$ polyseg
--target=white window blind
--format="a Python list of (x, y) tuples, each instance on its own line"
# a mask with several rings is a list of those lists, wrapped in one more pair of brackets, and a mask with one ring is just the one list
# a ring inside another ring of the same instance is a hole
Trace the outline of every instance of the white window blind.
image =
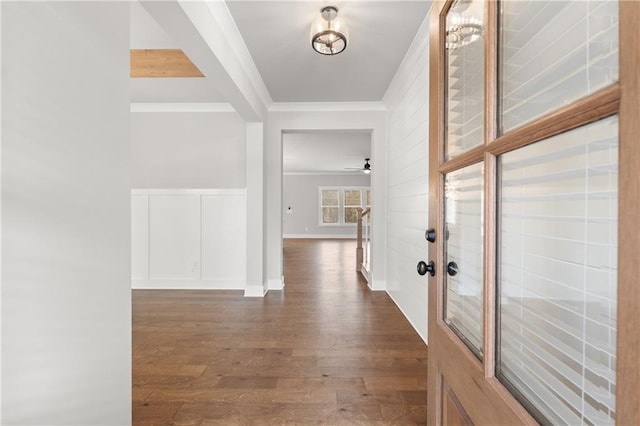
[(501, 52), (502, 130), (506, 132), (618, 81), (618, 0), (583, 0), (577, 1), (555, 0), (519, 0), (501, 2)]
[[(483, 232), (483, 163), (478, 163), (445, 175), (445, 183), (446, 258), (447, 263), (454, 262), (457, 266), (455, 275), (446, 273), (445, 312), (445, 321), (465, 342), (477, 356), (481, 358), (483, 334), (482, 328), (483, 320)], [(442, 265), (446, 269), (448, 265)]]
[[(446, 53), (447, 64), (446, 143), (446, 156), (450, 159), (474, 147), (484, 143), (484, 38), (481, 36), (468, 44), (457, 46), (448, 46)], [(455, 33), (457, 28), (461, 23), (474, 22), (484, 25), (484, 2), (479, 0), (460, 0), (454, 2), (447, 16), (446, 26), (450, 33)]]
[(617, 117), (612, 117), (502, 155), (499, 159), (500, 199), (499, 224), (500, 247), (499, 266), (499, 335), (497, 374), (538, 417), (554, 424), (585, 424), (602, 425), (614, 423), (615, 413), (617, 250), (617, 195), (618, 171)]

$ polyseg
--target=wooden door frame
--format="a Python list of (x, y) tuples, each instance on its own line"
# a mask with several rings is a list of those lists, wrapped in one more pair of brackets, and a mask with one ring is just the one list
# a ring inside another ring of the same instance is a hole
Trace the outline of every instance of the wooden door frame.
[[(436, 236), (444, 236), (444, 209), (437, 201), (442, 197), (445, 173), (482, 161), (485, 165), (484, 245), (484, 338), (483, 347), (484, 361), (480, 362), (443, 323), (444, 252), (442, 244), (429, 244), (429, 258), (436, 263), (436, 275), (428, 280), (429, 309), (428, 314), (430, 351), (429, 371), (428, 419), (430, 424), (442, 424), (442, 380), (436, 351), (445, 351), (452, 359), (442, 361), (453, 364), (463, 362), (473, 366), (469, 375), (480, 389), (479, 399), (470, 404), (483, 406), (500, 401), (511, 409), (512, 420), (525, 424), (536, 424), (535, 420), (495, 377), (495, 327), (496, 255), (496, 160), (498, 155), (519, 148), (615, 114), (619, 114), (619, 154), (618, 295), (617, 334), (626, 338), (617, 340), (616, 401), (616, 423), (621, 424), (640, 424), (640, 363), (636, 360), (640, 349), (640, 286), (640, 264), (637, 260), (640, 249), (640, 232), (628, 232), (637, 229), (637, 218), (640, 214), (640, 80), (640, 63), (640, 1), (621, 0), (619, 4), (619, 82), (498, 137), (497, 126), (497, 103), (498, 1), (486, 0), (487, 27), (494, 30), (485, 32), (485, 143), (445, 162), (444, 148), (445, 88), (445, 16), (453, 0), (436, 0), (430, 12), (429, 65), (430, 80), (429, 111), (429, 224), (436, 229)], [(489, 415), (475, 420), (479, 423), (492, 421)], [(448, 340), (438, 338), (449, 333)]]
[(640, 253), (640, 231), (637, 226), (637, 220), (640, 210), (640, 79), (639, 73), (640, 67), (640, 3), (632, 0), (623, 0), (620, 4), (620, 105), (619, 134), (620, 146), (624, 145), (624, 151), (619, 156), (619, 212), (618, 235), (619, 252), (618, 261), (618, 302), (617, 335), (625, 334), (625, 340), (617, 338), (616, 403), (616, 422), (621, 425), (640, 425), (640, 363), (637, 358), (640, 351), (640, 335), (638, 331), (640, 323), (640, 263), (637, 258)]

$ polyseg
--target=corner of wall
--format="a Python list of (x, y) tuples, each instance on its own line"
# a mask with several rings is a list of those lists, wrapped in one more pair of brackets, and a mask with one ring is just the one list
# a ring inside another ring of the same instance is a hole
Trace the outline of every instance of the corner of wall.
[(267, 294), (268, 290), (264, 286), (260, 285), (247, 285), (245, 289), (244, 296), (245, 297), (255, 297), (262, 298)]
[(427, 346), (428, 346), (428, 330), (422, 330), (418, 327), (416, 325), (412, 320), (411, 316), (407, 315), (401, 304), (396, 300), (391, 292), (387, 291), (387, 293), (394, 303), (402, 313), (405, 317)]
[(281, 290), (283, 290), (285, 286), (284, 277), (284, 276), (280, 279), (269, 279), (267, 285), (267, 291), (276, 290), (276, 291)]
[(384, 280), (373, 280), (368, 283), (369, 290), (373, 291), (386, 291), (386, 281)]

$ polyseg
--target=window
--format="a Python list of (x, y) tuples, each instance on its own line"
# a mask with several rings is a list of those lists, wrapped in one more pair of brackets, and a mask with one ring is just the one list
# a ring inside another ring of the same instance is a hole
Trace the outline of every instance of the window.
[(353, 225), (357, 224), (358, 214), (356, 209), (369, 207), (371, 195), (369, 187), (319, 187), (320, 197), (320, 225)]
[(340, 190), (326, 189), (321, 191), (321, 224), (339, 224), (339, 210)]
[(349, 190), (344, 190), (344, 198), (343, 196), (344, 204), (344, 219), (345, 223), (357, 223), (358, 217), (358, 213), (357, 209), (362, 207), (362, 194), (361, 190), (355, 190), (351, 189)]

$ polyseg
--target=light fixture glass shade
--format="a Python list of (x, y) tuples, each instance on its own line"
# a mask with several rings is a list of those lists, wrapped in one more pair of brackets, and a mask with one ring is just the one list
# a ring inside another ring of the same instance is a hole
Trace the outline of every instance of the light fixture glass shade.
[(311, 44), (314, 50), (319, 53), (325, 55), (335, 55), (345, 50), (347, 46), (348, 36), (348, 30), (343, 18), (338, 16), (338, 9), (332, 6), (328, 6), (321, 9), (320, 15), (311, 26)]
[(483, 36), (483, 32), (484, 2), (469, 0), (456, 0), (453, 3), (446, 19), (446, 37), (445, 48), (452, 50), (466, 46), (478, 40)]

